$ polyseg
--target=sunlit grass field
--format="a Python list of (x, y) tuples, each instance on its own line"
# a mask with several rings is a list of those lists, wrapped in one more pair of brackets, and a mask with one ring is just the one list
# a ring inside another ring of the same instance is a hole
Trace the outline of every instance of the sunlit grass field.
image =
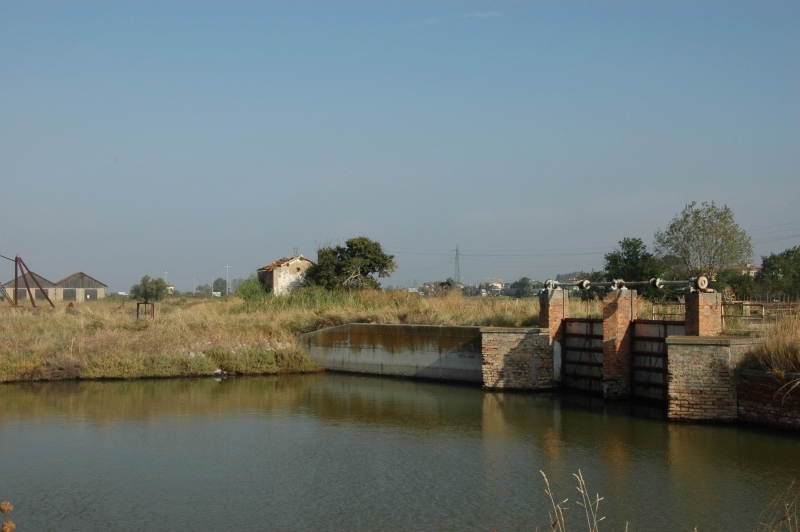
[(302, 290), (286, 297), (267, 296), (249, 302), (239, 298), (205, 299), (177, 296), (156, 304), (156, 319), (135, 318), (136, 302), (104, 300), (76, 304), (75, 308), (40, 306), (36, 309), (0, 307), (0, 382), (81, 378), (131, 378), (210, 375), (219, 369), (229, 373), (254, 374), (318, 371), (320, 367), (298, 347), (297, 338), (302, 333), (351, 322), (370, 323), (409, 323), (439, 325), (535, 326), (538, 315), (537, 299), (513, 300), (508, 299), (447, 297), (429, 298), (398, 291), (327, 292), (322, 290)]
[[(135, 318), (136, 302), (108, 299), (77, 304), (73, 309), (61, 303), (55, 310), (48, 306), (12, 308), (0, 305), (0, 382), (81, 378), (131, 378), (212, 375), (217, 370), (241, 374), (263, 374), (319, 371), (320, 367), (298, 347), (298, 336), (303, 333), (348, 323), (411, 324), (469, 326), (537, 327), (539, 313), (539, 298), (462, 297), (459, 293), (429, 298), (403, 291), (351, 291), (333, 292), (317, 289), (303, 289), (281, 298), (262, 293), (254, 297), (205, 298), (176, 296), (156, 304), (156, 319)], [(763, 367), (797, 371), (799, 328), (796, 319), (764, 332), (765, 347), (759, 356)], [(573, 317), (602, 317), (602, 302), (571, 299), (569, 315)], [(637, 304), (639, 318), (651, 318), (652, 305), (640, 298)]]

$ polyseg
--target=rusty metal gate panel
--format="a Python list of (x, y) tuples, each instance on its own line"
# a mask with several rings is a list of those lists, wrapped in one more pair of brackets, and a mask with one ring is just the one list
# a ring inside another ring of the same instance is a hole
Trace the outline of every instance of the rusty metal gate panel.
[(668, 399), (667, 346), (665, 341), (668, 336), (685, 334), (685, 321), (645, 320), (634, 320), (632, 324), (631, 347), (631, 394), (633, 399), (640, 399), (667, 403)]
[(576, 318), (565, 318), (562, 322), (563, 345), (562, 356), (562, 383), (565, 388), (592, 394), (602, 395), (603, 341), (602, 319)]

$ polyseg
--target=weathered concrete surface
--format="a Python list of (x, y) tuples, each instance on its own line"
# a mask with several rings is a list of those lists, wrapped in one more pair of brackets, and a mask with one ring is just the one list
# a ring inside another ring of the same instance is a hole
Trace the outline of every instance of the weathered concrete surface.
[(301, 344), (311, 357), (328, 370), (398, 376), (427, 378), (479, 383), (483, 383), (481, 333), (479, 327), (361, 324), (348, 324), (301, 335)]

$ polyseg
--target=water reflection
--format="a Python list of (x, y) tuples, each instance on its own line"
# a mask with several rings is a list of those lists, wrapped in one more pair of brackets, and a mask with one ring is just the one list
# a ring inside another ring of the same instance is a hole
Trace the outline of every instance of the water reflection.
[(799, 474), (800, 439), (792, 434), (738, 427), (668, 424), (659, 410), (605, 404), (592, 398), (551, 394), (488, 393), (473, 387), (347, 375), (317, 374), (258, 378), (49, 383), (0, 385), (0, 497), (13, 500), (18, 529), (37, 530), (58, 529), (173, 530), (210, 529), (417, 529), (526, 530), (547, 526), (547, 506), (539, 470), (546, 471), (559, 497), (575, 495), (572, 473), (580, 467), (592, 490), (602, 494), (608, 529), (656, 530), (727, 530), (752, 528), (761, 508)]

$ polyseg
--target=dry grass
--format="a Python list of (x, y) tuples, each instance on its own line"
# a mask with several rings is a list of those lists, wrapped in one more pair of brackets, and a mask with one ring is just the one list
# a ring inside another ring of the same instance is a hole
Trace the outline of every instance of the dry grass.
[(744, 360), (743, 367), (754, 369), (762, 369), (768, 371), (780, 380), (784, 380), (787, 373), (800, 373), (800, 318), (796, 316), (781, 319), (774, 323), (766, 326), (759, 334), (761, 341), (757, 343)]
[(118, 304), (100, 301), (78, 305), (73, 309), (15, 309), (4, 307), (0, 312), (0, 382), (23, 380), (52, 380), (78, 378), (129, 378), (209, 375), (219, 368), (232, 373), (271, 373), (313, 371), (320, 368), (296, 347), (293, 336), (273, 325), (267, 317), (256, 313), (242, 315), (231, 312), (235, 302), (210, 301), (199, 304), (159, 305), (156, 320), (134, 318), (135, 305), (117, 310)]
[[(599, 494), (591, 495), (580, 470), (575, 474), (573, 474), (577, 482), (577, 490), (580, 496), (574, 501), (576, 505), (583, 509), (578, 518), (585, 522), (587, 532), (600, 532), (599, 524), (606, 518), (599, 516), (599, 505), (603, 498)], [(557, 502), (546, 475), (543, 471), (540, 471), (546, 486), (545, 492), (549, 499), (552, 509), (548, 511), (550, 522), (551, 531), (567, 532), (567, 526), (566, 513), (568, 509), (569, 499), (565, 499), (561, 502)], [(626, 532), (628, 527), (626, 522)]]
[(785, 492), (775, 497), (771, 503), (764, 509), (759, 517), (759, 522), (755, 532), (800, 532), (800, 515), (798, 512), (798, 492), (795, 488), (793, 483)]
[(321, 369), (296, 346), (299, 333), (351, 322), (370, 323), (409, 323), (447, 325), (523, 326), (535, 325), (538, 315), (538, 300), (504, 300), (453, 296), (442, 298), (424, 298), (404, 292), (352, 292), (334, 293), (316, 290), (304, 290), (287, 297), (268, 297), (250, 303), (234, 297), (224, 300), (172, 299), (157, 305), (156, 319), (135, 319), (135, 304), (120, 305), (110, 301), (80, 303), (74, 308), (20, 308), (0, 307), (0, 382), (27, 380), (52, 380), (82, 378), (131, 378), (210, 375), (219, 368), (229, 373), (250, 374), (315, 371)]
[(245, 313), (261, 313), (273, 316), (283, 329), (295, 334), (348, 323), (413, 324), (442, 325), (513, 326), (535, 326), (538, 320), (539, 308), (538, 299), (469, 298), (454, 294), (443, 297), (425, 297), (402, 291), (364, 291), (332, 292), (308, 289), (295, 292), (286, 297), (267, 297), (248, 302), (242, 302), (236, 310)]
[[(0, 307), (0, 382), (24, 380), (52, 380), (82, 378), (130, 378), (209, 375), (219, 368), (230, 373), (253, 374), (312, 371), (319, 367), (297, 347), (297, 336), (302, 333), (348, 323), (411, 324), (515, 327), (538, 326), (539, 298), (518, 299), (463, 297), (455, 293), (445, 297), (425, 297), (402, 291), (373, 291), (329, 292), (322, 290), (300, 290), (286, 297), (264, 296), (247, 301), (235, 297), (220, 299), (172, 298), (157, 305), (156, 319), (135, 319), (135, 304), (129, 303), (120, 308), (119, 302), (104, 300), (77, 304), (76, 308), (20, 308)], [(602, 302), (570, 300), (570, 315), (576, 317), (602, 317)], [(641, 299), (638, 304), (640, 317), (647, 317), (652, 309)]]

